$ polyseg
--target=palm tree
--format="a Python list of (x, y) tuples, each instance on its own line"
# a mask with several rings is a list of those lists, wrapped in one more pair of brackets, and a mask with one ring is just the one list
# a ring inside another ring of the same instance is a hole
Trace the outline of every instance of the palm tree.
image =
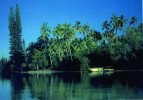
[(75, 51), (73, 52), (80, 52), (80, 48), (78, 47), (80, 47), (81, 39), (80, 38), (76, 38), (72, 43), (71, 45), (73, 50)]
[(49, 28), (47, 23), (44, 23), (41, 28), (41, 34), (40, 38), (45, 41), (46, 40), (48, 39), (50, 32), (51, 34), (50, 28), (50, 26)]
[(102, 30), (105, 30), (105, 32), (103, 33), (106, 39), (110, 33), (111, 29), (111, 26), (108, 21), (104, 21), (102, 25)]
[(66, 57), (69, 57), (70, 55), (72, 61), (71, 45), (71, 43), (73, 39), (75, 36), (75, 31), (73, 27), (71, 27), (71, 25), (66, 23), (65, 24), (61, 24), (59, 25), (55, 28), (53, 33), (56, 35), (57, 35), (57, 39), (58, 39), (64, 43), (62, 43), (63, 45), (62, 46), (63, 50), (66, 55)]
[(86, 36), (89, 32), (90, 28), (90, 26), (88, 24), (83, 24), (85, 25), (81, 26), (80, 31), (84, 36), (84, 40)]
[(58, 24), (54, 29), (53, 31), (53, 35), (58, 39), (63, 39), (64, 35), (64, 30), (62, 25)]
[(64, 53), (63, 49), (64, 43), (63, 42), (59, 43), (59, 42), (60, 41), (55, 40), (55, 44), (58, 44), (56, 43), (60, 44), (57, 46), (57, 45), (54, 46), (56, 54), (58, 55), (58, 61), (61, 62), (62, 62), (64, 57)]
[(102, 30), (109, 31), (110, 27), (110, 23), (109, 25), (108, 21), (104, 21), (102, 25)]
[(101, 41), (102, 39), (101, 33), (95, 30), (91, 29), (89, 32), (89, 35), (88, 33), (87, 38), (90, 38), (92, 41), (97, 42)]
[(47, 23), (44, 23), (41, 28), (41, 35), (38, 39), (38, 43), (41, 47), (41, 49), (46, 49), (46, 48), (49, 44), (48, 45), (49, 41), (49, 37), (51, 32), (50, 27), (49, 28)]
[[(103, 34), (106, 36), (106, 40), (105, 38), (101, 38), (104, 36), (99, 35), (99, 39), (100, 38), (103, 40), (101, 41), (106, 41), (104, 40), (108, 41), (108, 44), (112, 45), (113, 43), (112, 42), (116, 40), (116, 34), (114, 34), (117, 33), (118, 30), (121, 30), (121, 27), (123, 27), (123, 22), (127, 21), (124, 19), (124, 16), (121, 16), (119, 17), (114, 14), (112, 14), (112, 18), (111, 16), (109, 23), (108, 21), (105, 21), (102, 25), (103, 28), (101, 28), (107, 31), (105, 33), (107, 34)], [(113, 32), (115, 31), (115, 33)]]
[(52, 45), (51, 45), (53, 41), (51, 40), (53, 39), (51, 39), (48, 44), (48, 46), (46, 50), (47, 50), (46, 53), (47, 51), (49, 62), (50, 62), (50, 66), (52, 69), (53, 65), (53, 61), (52, 56), (53, 50)]
[(112, 13), (112, 17), (110, 19), (110, 23), (112, 26), (111, 32), (114, 32), (115, 29), (116, 32), (117, 34), (117, 30), (120, 29), (121, 24), (121, 20), (120, 19), (117, 15), (113, 14)]
[(119, 24), (120, 30), (125, 30), (123, 29), (128, 27), (126, 27), (127, 25), (128, 20), (122, 15), (119, 17), (119, 22), (120, 26)]
[(138, 31), (143, 31), (143, 23), (140, 23), (138, 26)]
[(126, 25), (128, 20), (122, 15), (120, 17), (120, 26), (123, 27), (125, 26), (123, 25)]
[(73, 27), (72, 28), (70, 24), (66, 24), (65, 22), (64, 27), (65, 28), (64, 31), (65, 35), (64, 33), (65, 46), (66, 45), (68, 49), (67, 48), (68, 53), (68, 56), (70, 56), (72, 61), (73, 59), (72, 58), (71, 45), (72, 41), (75, 37), (75, 31)]
[(133, 16), (134, 17), (131, 17), (130, 21), (130, 25), (135, 25), (136, 21), (137, 23), (137, 18)]
[(74, 26), (72, 27), (76, 30), (74, 31), (79, 31), (79, 30), (81, 26), (81, 22), (80, 21), (76, 21)]

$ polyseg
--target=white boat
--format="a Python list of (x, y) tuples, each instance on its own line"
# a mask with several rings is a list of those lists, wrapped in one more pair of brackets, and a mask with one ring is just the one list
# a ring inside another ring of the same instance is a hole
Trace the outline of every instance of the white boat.
[(102, 71), (103, 73), (104, 69), (102, 68), (89, 68), (89, 71), (94, 72), (101, 72)]

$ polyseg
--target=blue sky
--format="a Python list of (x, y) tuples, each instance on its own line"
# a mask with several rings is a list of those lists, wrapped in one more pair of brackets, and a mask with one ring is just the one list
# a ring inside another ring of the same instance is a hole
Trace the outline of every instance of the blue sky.
[(4, 58), (9, 56), (9, 35), (8, 22), (9, 10), (11, 6), (15, 7), (16, 3), (18, 3), (20, 7), (21, 12), (22, 28), (22, 35), (26, 42), (26, 47), (31, 42), (36, 40), (40, 34), (40, 28), (42, 24), (42, 23), (47, 22), (50, 27), (52, 28), (56, 26), (57, 24), (61, 23), (65, 23), (65, 22), (73, 24), (77, 20), (81, 21), (84, 25), (84, 23), (88, 23), (92, 26), (91, 27), (99, 31), (101, 31), (101, 25), (103, 21), (108, 20), (111, 16), (113, 14), (122, 15), (122, 14), (127, 18), (129, 18), (133, 16), (137, 16), (138, 22), (142, 22), (142, 0), (0, 0), (0, 59), (3, 54)]

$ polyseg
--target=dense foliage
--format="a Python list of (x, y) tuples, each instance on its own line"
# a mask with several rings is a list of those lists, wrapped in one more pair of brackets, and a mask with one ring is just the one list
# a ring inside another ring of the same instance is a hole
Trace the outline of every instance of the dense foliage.
[(122, 68), (126, 69), (133, 68), (134, 66), (135, 69), (142, 65), (143, 60), (143, 43), (142, 24), (138, 25), (136, 23), (136, 18), (132, 16), (131, 20), (128, 20), (123, 16), (112, 15), (112, 16), (109, 21), (106, 21), (102, 24), (103, 32), (101, 33), (93, 29), (87, 24), (82, 24), (78, 21), (73, 25), (66, 23), (62, 24), (58, 24), (52, 31), (48, 25), (48, 24), (44, 23), (41, 28), (41, 35), (38, 39), (37, 42), (33, 42), (28, 46), (27, 51), (27, 60), (28, 58), (26, 65), (31, 69), (42, 69), (49, 68), (69, 70), (87, 70), (89, 66), (91, 67), (100, 66), (105, 67), (114, 66), (114, 68)]
[(3, 57), (0, 59), (0, 70), (1, 72), (4, 68), (4, 66), (5, 68), (8, 62), (8, 59)]
[[(21, 69), (25, 71), (30, 70), (55, 69), (53, 70), (66, 70), (70, 71), (77, 70), (86, 70), (90, 67), (111, 67), (121, 69), (142, 69), (143, 65), (143, 31), (142, 33), (143, 28), (142, 24), (137, 24), (137, 20), (135, 16), (130, 19), (126, 19), (123, 15), (119, 16), (113, 14), (109, 20), (103, 22), (102, 27), (103, 32), (99, 32), (92, 28), (91, 28), (89, 24), (83, 24), (79, 21), (76, 21), (73, 25), (68, 23), (58, 24), (55, 28), (51, 29), (46, 22), (41, 27), (40, 33), (41, 33), (36, 42), (29, 43), (29, 47), (25, 48), (25, 43), (23, 40), (23, 46), (20, 38), (21, 34), (21, 28), (19, 10), (18, 6), (16, 6), (16, 16), (15, 18), (12, 8), (10, 11), (10, 26), (9, 24), (10, 32), (10, 45), (11, 43), (10, 51), (11, 57), (10, 61), (15, 65), (13, 66), (21, 65)], [(18, 60), (18, 64), (16, 64), (17, 62)]]
[(15, 66), (14, 69), (15, 70), (20, 71), (21, 69), (21, 67), (20, 67), (22, 64), (24, 60), (24, 53), (22, 43), (21, 34), (22, 30), (21, 23), (20, 12), (18, 4), (16, 6), (15, 12), (13, 11), (13, 7), (10, 8), (9, 19), (9, 27), (10, 35), (9, 33), (10, 37), (10, 57), (11, 65)]

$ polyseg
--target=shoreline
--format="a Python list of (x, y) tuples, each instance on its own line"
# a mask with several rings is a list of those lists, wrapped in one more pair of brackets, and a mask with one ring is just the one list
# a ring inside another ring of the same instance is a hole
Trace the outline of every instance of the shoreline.
[[(51, 70), (34, 70), (30, 71), (21, 72), (19, 73), (32, 74), (48, 74), (61, 73), (77, 73), (75, 72), (80, 73), (82, 72), (80, 71), (65, 71)], [(87, 71), (82, 71), (85, 72), (89, 72)]]
[(77, 73), (75, 72), (79, 73), (90, 72), (88, 73), (95, 72), (95, 73), (98, 72), (96, 73), (101, 72), (108, 72), (106, 71), (111, 72), (143, 72), (143, 70), (119, 70), (111, 69), (113, 70), (106, 69), (102, 71), (88, 71), (90, 70), (82, 71), (64, 71), (50, 70), (35, 70), (22, 72), (19, 73), (32, 74), (48, 74), (61, 73)]

